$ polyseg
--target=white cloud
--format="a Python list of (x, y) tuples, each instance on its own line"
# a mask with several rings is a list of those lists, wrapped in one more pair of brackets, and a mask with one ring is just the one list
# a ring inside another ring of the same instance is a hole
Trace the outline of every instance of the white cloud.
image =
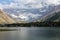
[(33, 18), (40, 16), (43, 16), (41, 14), (37, 14), (36, 12), (36, 14), (30, 13), (26, 12), (28, 13), (22, 13), (18, 16), (24, 15), (22, 16), (27, 16), (28, 17), (29, 16)]
[[(12, 0), (15, 1), (10, 3), (11, 4), (3, 4), (5, 5), (1, 4), (3, 8), (27, 8), (25, 9), (30, 8), (39, 8), (43, 7), (40, 2), (39, 4), (37, 0)], [(30, 5), (28, 5), (26, 6), (24, 5), (29, 3), (33, 3)], [(30, 6), (32, 7), (29, 7)]]
[(20, 15), (17, 17), (20, 18), (25, 21), (26, 21), (30, 18), (28, 16)]
[(12, 14), (9, 14), (14, 18), (18, 18), (16, 15)]
[(19, 16), (12, 14), (9, 15), (13, 18), (20, 18), (22, 20), (27, 21), (29, 19), (28, 16), (22, 15), (17, 15)]
[(22, 20), (26, 21), (30, 19), (30, 17), (33, 18), (33, 19), (38, 17), (39, 16), (43, 16), (41, 14), (37, 14), (29, 13), (20, 13), (22, 14), (17, 15), (19, 16), (12, 14), (9, 15), (13, 17), (11, 18), (20, 18)]
[[(4, 6), (1, 2), (0, 5), (3, 9), (4, 8), (28, 8), (26, 9), (33, 8), (41, 8), (45, 6), (46, 5), (47, 6), (52, 4), (55, 5), (60, 5), (60, 0), (11, 0), (15, 2), (11, 2), (10, 4), (4, 4)], [(42, 5), (41, 2), (46, 3), (45, 5)], [(24, 5), (28, 4), (27, 6)], [(31, 2), (31, 5), (28, 5), (30, 4)], [(5, 1), (4, 3), (6, 3)], [(30, 6), (30, 7), (29, 8), (29, 6)]]
[(46, 10), (41, 10), (40, 8), (40, 12), (46, 12)]
[(39, 14), (28, 13), (24, 15), (31, 16), (33, 18), (40, 16), (41, 16), (43, 15)]
[(3, 10), (3, 8), (1, 4), (0, 5), (0, 9)]
[[(14, 1), (19, 3), (16, 3), (21, 5), (18, 7), (22, 8), (41, 8), (45, 6), (45, 5), (42, 5), (41, 2), (46, 3), (46, 7), (47, 6), (52, 4), (55, 5), (59, 5), (60, 3), (59, 1), (60, 1), (60, 0), (15, 0)], [(31, 2), (31, 5), (24, 6), (26, 5), (24, 4), (30, 4)], [(29, 6), (30, 6), (31, 7), (29, 7)]]
[(47, 0), (48, 4), (60, 5), (60, 0)]
[(38, 4), (32, 4), (27, 6), (31, 6), (31, 8), (40, 8), (45, 7), (40, 3)]
[(36, 3), (36, 0), (26, 0), (27, 3)]
[(29, 3), (34, 3), (38, 0), (12, 0), (15, 2), (19, 2), (24, 4)]

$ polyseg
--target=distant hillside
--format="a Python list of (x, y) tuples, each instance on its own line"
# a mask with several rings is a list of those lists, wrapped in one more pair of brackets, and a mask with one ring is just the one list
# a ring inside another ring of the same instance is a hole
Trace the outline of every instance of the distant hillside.
[(2, 24), (9, 23), (7, 24), (15, 23), (15, 21), (8, 16), (4, 11), (0, 10), (0, 24)]

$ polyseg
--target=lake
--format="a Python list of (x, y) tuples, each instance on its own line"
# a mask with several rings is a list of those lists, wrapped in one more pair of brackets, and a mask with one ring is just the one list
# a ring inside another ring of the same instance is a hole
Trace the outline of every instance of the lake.
[[(60, 40), (60, 27), (0, 27), (1, 30), (0, 31), (0, 40)], [(5, 30), (1, 31), (2, 29), (8, 29), (13, 31), (3, 31)], [(16, 30), (11, 30), (13, 29), (18, 29)]]

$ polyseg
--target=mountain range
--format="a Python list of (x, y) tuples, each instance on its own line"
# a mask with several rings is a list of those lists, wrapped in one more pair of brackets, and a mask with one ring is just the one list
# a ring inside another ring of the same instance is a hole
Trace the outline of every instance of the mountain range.
[(22, 9), (14, 8), (16, 9), (12, 8), (8, 9), (10, 8), (6, 9), (4, 9), (5, 13), (6, 11), (7, 13), (10, 17), (18, 22), (20, 21), (24, 22), (22, 21), (27, 22), (35, 22), (37, 20), (41, 20), (39, 19), (43, 18), (52, 12), (55, 11), (55, 6), (51, 6), (50, 4), (50, 6), (38, 9)]
[[(49, 17), (52, 16), (52, 14), (55, 15), (53, 14), (54, 12), (59, 12), (60, 11), (60, 5), (57, 5), (56, 6), (54, 4), (49, 4), (49, 3), (42, 2), (41, 4), (44, 6), (42, 8), (39, 7), (39, 8), (32, 8), (33, 5), (35, 4), (32, 5), (30, 2), (29, 4), (25, 4), (25, 6), (28, 6), (29, 8), (26, 9), (26, 8), (4, 8), (3, 11), (1, 10), (0, 14), (1, 14), (1, 18), (0, 19), (1, 19), (1, 23), (2, 23), (2, 21), (3, 21), (3, 23), (10, 23), (11, 22), (11, 23), (21, 23), (22, 22), (24, 23), (24, 22), (35, 22), (39, 20), (40, 21), (41, 19), (46, 19), (47, 17), (49, 18)], [(5, 20), (2, 20), (4, 18)], [(50, 16), (47, 16), (50, 15)], [(2, 12), (2, 14), (1, 13)], [(2, 17), (4, 17), (2, 18)], [(4, 12), (3, 12), (4, 11)], [(2, 15), (3, 14), (3, 15)], [(7, 21), (7, 22), (6, 22)]]

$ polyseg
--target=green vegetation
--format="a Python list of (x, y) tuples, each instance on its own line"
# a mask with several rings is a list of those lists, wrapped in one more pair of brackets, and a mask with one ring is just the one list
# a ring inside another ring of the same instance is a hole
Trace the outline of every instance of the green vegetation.
[(39, 27), (42, 26), (40, 27), (44, 26), (42, 27), (48, 26), (46, 27), (51, 26), (51, 27), (54, 26), (59, 26), (60, 24), (59, 22), (32, 22), (30, 23), (20, 23), (12, 24), (8, 24), (0, 25), (0, 27)]

